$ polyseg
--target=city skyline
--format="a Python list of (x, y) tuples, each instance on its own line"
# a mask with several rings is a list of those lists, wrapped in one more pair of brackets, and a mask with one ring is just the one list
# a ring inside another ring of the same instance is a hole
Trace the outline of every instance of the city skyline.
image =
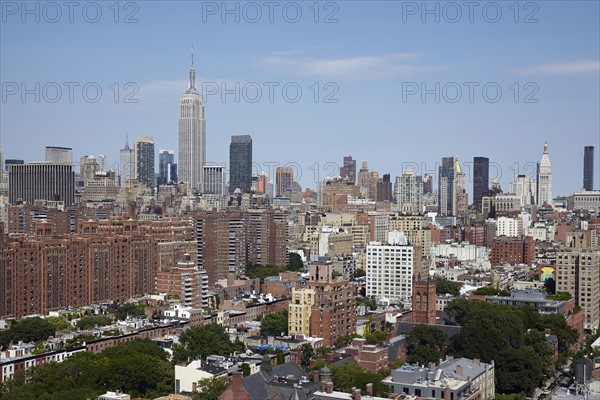
[[(127, 24), (104, 20), (95, 25), (82, 21), (76, 40), (65, 43), (65, 59), (51, 58), (52, 46), (47, 40), (71, 37), (72, 24), (27, 23), (10, 17), (1, 25), (3, 98), (0, 122), (1, 145), (5, 159), (43, 160), (43, 147), (22, 146), (22, 139), (45, 145), (73, 147), (75, 158), (101, 150), (115, 166), (124, 137), (154, 136), (158, 147), (177, 149), (177, 104), (188, 83), (184, 72), (191, 44), (196, 46), (198, 90), (205, 92), (207, 127), (206, 164), (227, 164), (230, 135), (251, 134), (257, 146), (253, 157), (261, 172), (291, 163), (302, 175), (296, 177), (303, 187), (316, 188), (316, 182), (340, 169), (343, 155), (370, 162), (373, 170), (399, 177), (409, 164), (417, 164), (417, 175), (436, 174), (441, 157), (452, 154), (464, 162), (480, 155), (490, 159), (490, 181), (501, 170), (500, 182), (504, 191), (516, 173), (536, 174), (531, 168), (539, 159), (539, 145), (548, 140), (552, 157), (555, 195), (568, 195), (581, 189), (581, 147), (599, 145), (598, 36), (598, 3), (540, 3), (536, 12), (522, 9), (516, 24), (514, 11), (504, 7), (501, 21), (493, 24), (476, 12), (476, 21), (450, 22), (443, 14), (438, 22), (432, 16), (408, 14), (401, 4), (353, 2), (337, 4), (336, 23), (314, 23), (310, 9), (303, 9), (304, 18), (295, 25), (284, 20), (251, 22), (207, 14), (201, 5), (186, 3), (188, 14), (166, 9), (160, 2), (138, 4), (137, 23)], [(52, 104), (48, 89), (37, 104), (33, 95), (11, 94), (11, 83), (25, 84), (25, 89), (52, 82), (98, 82), (104, 96), (97, 104), (83, 100), (80, 93), (72, 103), (65, 98)], [(271, 103), (264, 82), (297, 83), (303, 90), (303, 98), (295, 103), (284, 100), (279, 89)], [(102, 36), (107, 44), (114, 38), (126, 39), (113, 56), (105, 45), (93, 50), (85, 47), (86, 40)], [(499, 84), (504, 95), (497, 104), (481, 98), (480, 88), (489, 82)], [(376, 21), (378, 26), (348, 47), (347, 35)], [(156, 36), (157, 27), (170, 27), (176, 14), (182, 31)], [(408, 95), (409, 90), (433, 89), (440, 82), (439, 103), (434, 95)], [(260, 82), (263, 99), (251, 103), (250, 82)], [(458, 82), (465, 98), (452, 104), (452, 82)], [(473, 103), (466, 100), (467, 82), (479, 83)], [(271, 44), (256, 40), (275, 31), (282, 33)], [(242, 35), (255, 42), (255, 47), (241, 46), (235, 39)], [(226, 95), (220, 90), (235, 88), (237, 83), (248, 92)], [(209, 31), (222, 38), (218, 43), (200, 39)], [(122, 61), (99, 68), (101, 59)], [(533, 103), (526, 103), (523, 98), (537, 90)], [(25, 54), (16, 51), (25, 44), (33, 50)], [(320, 21), (335, 10), (321, 10)], [(537, 22), (525, 23), (524, 18), (532, 15)], [(336, 92), (330, 99), (338, 102), (324, 102), (324, 97)], [(190, 40), (174, 39), (184, 32)], [(142, 42), (139, 36), (158, 40)], [(5, 39), (19, 36), (19, 42)], [(596, 153), (596, 173), (600, 164)], [(104, 10), (107, 20), (111, 10)]]

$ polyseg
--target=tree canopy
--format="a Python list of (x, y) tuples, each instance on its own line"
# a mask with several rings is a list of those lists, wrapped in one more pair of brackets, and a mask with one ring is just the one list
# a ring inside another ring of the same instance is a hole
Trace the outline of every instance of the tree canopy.
[(51, 323), (48, 321), (39, 317), (33, 317), (31, 318), (24, 318), (15, 322), (9, 330), (0, 332), (0, 348), (5, 349), (9, 346), (10, 343), (27, 342), (36, 342), (46, 340), (55, 334), (55, 330)]
[(16, 375), (14, 379), (0, 385), (0, 397), (4, 400), (38, 399), (45, 400), (83, 400), (96, 397), (108, 390), (118, 389), (135, 397), (144, 397), (153, 398), (170, 393), (174, 383), (174, 369), (167, 360), (165, 352), (150, 340), (133, 340), (107, 349), (97, 354), (90, 352), (76, 353), (61, 363), (49, 362)]
[(112, 319), (107, 316), (98, 315), (96, 316), (87, 316), (80, 319), (76, 324), (77, 327), (82, 330), (87, 330), (92, 329), (96, 326), (104, 326), (112, 324)]
[(450, 281), (450, 280), (443, 278), (435, 278), (436, 290), (436, 294), (449, 294), (455, 296), (460, 296), (460, 290), (463, 285), (461, 282)]
[(445, 357), (444, 345), (447, 339), (447, 335), (434, 327), (426, 325), (416, 325), (413, 329), (406, 337), (406, 342), (408, 343), (407, 352), (407, 362), (412, 363), (416, 363), (420, 365), (427, 365), (431, 362), (438, 362), (438, 360)]
[(488, 286), (484, 287), (481, 287), (472, 292), (473, 294), (478, 295), (495, 296), (510, 296), (510, 292), (508, 290), (504, 289), (500, 290), (500, 289)]
[(173, 363), (187, 362), (201, 357), (203, 359), (210, 355), (220, 355), (227, 356), (234, 352), (243, 350), (243, 344), (240, 342), (231, 342), (230, 338), (223, 326), (214, 323), (190, 328), (181, 334), (179, 342), (173, 346)]
[(288, 331), (288, 310), (282, 310), (284, 311), (268, 313), (264, 315), (261, 321), (260, 329), (262, 335), (274, 336), (287, 335)]
[(552, 352), (544, 333), (545, 329), (550, 329), (552, 334), (556, 335), (560, 345), (565, 349), (577, 339), (577, 333), (567, 325), (563, 316), (556, 314), (541, 315), (535, 310), (529, 307), (518, 307), (459, 299), (455, 299), (448, 304), (446, 311), (462, 328), (460, 333), (452, 338), (452, 353), (458, 356), (480, 359), (485, 362), (495, 361), (498, 393), (523, 393), (530, 394), (543, 380), (544, 376), (550, 373), (551, 357)]
[(145, 306), (131, 303), (124, 303), (117, 309), (115, 313), (115, 317), (119, 320), (125, 320), (128, 316), (133, 317), (139, 316), (145, 314)]

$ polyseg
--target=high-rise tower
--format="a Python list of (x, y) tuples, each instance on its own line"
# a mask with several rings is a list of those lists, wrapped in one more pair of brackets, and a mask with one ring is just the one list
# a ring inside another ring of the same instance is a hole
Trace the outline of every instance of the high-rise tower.
[(473, 180), (473, 203), (478, 211), (481, 212), (481, 204), (483, 195), (489, 188), (489, 159), (485, 157), (474, 157)]
[(583, 188), (587, 191), (592, 191), (594, 182), (593, 174), (594, 170), (594, 146), (585, 146), (584, 151), (583, 179)]
[(536, 204), (539, 206), (545, 205), (543, 204), (551, 205), (553, 204), (552, 193), (552, 178), (551, 165), (548, 153), (548, 145), (545, 141), (544, 146), (544, 151), (542, 156), (541, 161), (538, 165), (537, 176), (537, 200)]
[(183, 95), (180, 102), (180, 111), (178, 133), (178, 177), (181, 182), (185, 182), (189, 190), (203, 190), (203, 169), (206, 159), (206, 125), (204, 109), (204, 105), (200, 95), (196, 88), (194, 62), (194, 55), (192, 49), (191, 64), (189, 75), (189, 86), (187, 90)]
[(231, 137), (230, 152), (230, 177), (229, 192), (233, 192), (238, 188), (243, 192), (248, 192), (251, 190), (252, 180), (252, 139), (250, 135), (235, 135)]
[(135, 162), (134, 149), (129, 148), (128, 139), (126, 139), (126, 143), (124, 148), (120, 150), (120, 164), (119, 168), (120, 180), (120, 185), (124, 186), (127, 180), (135, 179)]

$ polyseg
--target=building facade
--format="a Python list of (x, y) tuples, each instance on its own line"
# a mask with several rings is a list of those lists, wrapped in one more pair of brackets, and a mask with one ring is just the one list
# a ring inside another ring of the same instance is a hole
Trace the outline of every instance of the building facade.
[(202, 191), (203, 187), (203, 167), (206, 161), (206, 128), (205, 111), (201, 96), (196, 88), (194, 62), (192, 53), (191, 65), (189, 73), (189, 85), (187, 90), (181, 98), (179, 110), (180, 110), (178, 126), (178, 170), (179, 180), (187, 185), (188, 190), (193, 190)]
[(136, 140), (134, 146), (135, 170), (134, 174), (139, 183), (143, 183), (150, 188), (155, 188), (155, 176), (154, 169), (155, 165), (154, 154), (155, 153), (154, 140), (153, 136), (144, 136)]
[(239, 189), (244, 193), (250, 192), (252, 184), (252, 139), (250, 135), (235, 135), (231, 137), (230, 152), (230, 169), (229, 192), (231, 193), (238, 189)]
[(33, 204), (35, 200), (62, 201), (67, 206), (72, 206), (75, 202), (75, 175), (72, 165), (66, 164), (33, 163), (18, 165), (13, 164), (9, 166), (9, 202), (13, 205), (23, 202)]

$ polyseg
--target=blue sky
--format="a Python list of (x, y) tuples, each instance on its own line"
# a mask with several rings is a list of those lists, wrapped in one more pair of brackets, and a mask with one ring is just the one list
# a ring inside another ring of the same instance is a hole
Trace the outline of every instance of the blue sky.
[[(553, 170), (555, 195), (571, 194), (582, 186), (583, 146), (596, 145), (595, 188), (600, 186), (600, 9), (598, 1), (474, 2), (471, 10), (466, 2), (350, 1), (328, 2), (234, 2), (168, 1), (106, 2), (76, 2), (71, 17), (64, 3), (27, 2), (28, 15), (21, 2), (1, 1), (0, 27), (0, 79), (3, 85), (0, 106), (1, 145), (5, 158), (22, 158), (28, 161), (43, 160), (45, 145), (73, 146), (76, 159), (85, 154), (106, 154), (114, 164), (128, 132), (130, 140), (146, 135), (154, 135), (157, 149), (177, 149), (178, 100), (186, 88), (191, 46), (195, 48), (198, 88), (206, 90), (207, 160), (227, 164), (230, 135), (252, 134), (257, 170), (294, 162), (301, 185), (315, 188), (315, 181), (331, 173), (346, 154), (369, 162), (369, 169), (398, 176), (407, 164), (418, 165), (418, 173), (435, 173), (441, 157), (455, 155), (463, 162), (471, 162), (474, 156), (488, 156), (493, 164), (490, 176), (498, 174), (504, 190), (518, 167), (521, 173), (532, 173), (531, 164), (539, 160), (547, 139)], [(103, 92), (95, 103), (97, 87)], [(259, 89), (263, 96), (254, 102)], [(74, 94), (69, 100), (69, 84)]]

